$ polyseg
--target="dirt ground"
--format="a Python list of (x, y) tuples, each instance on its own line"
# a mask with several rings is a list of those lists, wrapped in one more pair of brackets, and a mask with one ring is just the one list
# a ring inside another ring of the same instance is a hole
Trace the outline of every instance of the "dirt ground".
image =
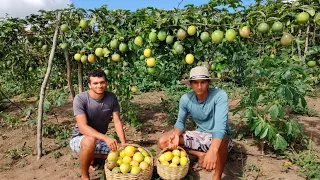
[[(55, 179), (68, 180), (79, 179), (80, 175), (79, 161), (77, 156), (71, 151), (68, 145), (64, 146), (58, 143), (56, 139), (48, 138), (43, 138), (43, 143), (44, 155), (38, 162), (36, 159), (36, 128), (31, 128), (25, 125), (13, 128), (0, 124), (0, 180), (23, 180), (36, 179), (57, 180)], [(305, 178), (298, 175), (296, 166), (289, 168), (285, 167), (284, 163), (288, 161), (287, 159), (280, 159), (271, 154), (263, 156), (261, 154), (260, 146), (255, 143), (252, 138), (247, 137), (240, 140), (234, 139), (234, 148), (229, 154), (223, 177), (224, 180), (244, 179), (251, 180), (261, 179), (288, 180), (299, 180)], [(163, 92), (151, 92), (138, 95), (132, 100), (139, 106), (139, 117), (143, 123), (141, 130), (125, 125), (125, 131), (128, 143), (132, 143), (139, 144), (151, 150), (155, 150), (157, 155), (160, 151), (156, 145), (157, 139), (162, 135), (172, 129), (172, 125), (167, 124), (168, 113), (164, 112), (161, 103), (161, 98), (167, 98)], [(74, 121), (72, 118), (72, 103), (70, 100), (69, 103), (63, 106), (54, 108), (49, 113), (48, 121), (69, 126), (74, 126)], [(305, 125), (306, 130), (313, 141), (316, 149), (320, 152), (320, 117), (299, 116), (296, 117)], [(191, 169), (185, 179), (195, 179), (208, 180), (212, 178), (212, 173), (203, 171), (195, 172)], [(320, 113), (320, 98), (307, 98), (308, 106)], [(101, 169), (91, 173), (91, 178), (97, 180), (104, 179), (104, 171)], [(5, 110), (11, 114), (16, 114), (22, 111), (13, 106)], [(235, 106), (239, 100), (230, 100), (229, 104), (230, 108)], [(230, 123), (239, 118), (230, 114)], [(153, 179), (160, 179), (157, 175), (155, 167)], [(14, 148), (18, 149), (15, 156), (12, 153)], [(108, 133), (113, 132), (113, 125), (111, 125)]]

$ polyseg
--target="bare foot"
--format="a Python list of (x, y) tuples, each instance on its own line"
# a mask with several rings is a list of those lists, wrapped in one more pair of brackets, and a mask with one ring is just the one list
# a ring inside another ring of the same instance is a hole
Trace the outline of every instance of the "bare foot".
[(95, 171), (99, 169), (99, 165), (96, 158), (94, 158), (91, 162), (89, 168), (90, 170)]
[(199, 171), (203, 169), (202, 165), (204, 160), (205, 154), (204, 152), (199, 155), (201, 156), (198, 156), (198, 162), (194, 164), (196, 165), (193, 166), (194, 171)]
[(204, 158), (206, 153), (202, 152), (200, 156), (198, 158), (198, 162), (202, 167), (203, 161), (204, 163)]
[(95, 171), (98, 169), (98, 165), (94, 166), (95, 165), (90, 165), (89, 168), (90, 170)]

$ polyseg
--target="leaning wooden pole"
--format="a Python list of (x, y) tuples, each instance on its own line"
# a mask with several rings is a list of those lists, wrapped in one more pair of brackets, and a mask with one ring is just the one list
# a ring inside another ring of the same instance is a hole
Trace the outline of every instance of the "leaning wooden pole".
[(45, 96), (45, 91), (51, 72), (53, 59), (54, 57), (55, 50), (57, 43), (57, 39), (59, 31), (60, 24), (61, 18), (61, 12), (58, 12), (57, 18), (57, 22), (55, 31), (53, 39), (53, 43), (50, 54), (48, 64), (47, 70), (43, 81), (41, 87), (40, 95), (39, 100), (38, 110), (37, 127), (37, 160), (39, 160), (41, 158), (42, 154), (42, 128), (43, 108), (43, 104)]
[(78, 79), (79, 93), (83, 92), (84, 91), (83, 82), (83, 65), (81, 61), (78, 61)]
[(70, 93), (73, 99), (74, 99), (75, 95), (75, 93), (72, 80), (71, 66), (69, 56), (69, 54), (67, 50), (64, 50), (64, 53), (67, 66), (67, 71), (68, 85)]

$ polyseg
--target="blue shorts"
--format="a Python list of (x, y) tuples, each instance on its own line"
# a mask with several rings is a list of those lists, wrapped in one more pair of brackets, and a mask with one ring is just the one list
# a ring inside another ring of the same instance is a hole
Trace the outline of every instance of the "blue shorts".
[[(97, 139), (94, 153), (97, 154), (108, 154), (110, 152), (110, 148), (108, 146), (104, 141), (98, 140)], [(80, 153), (81, 147), (81, 140), (83, 139), (84, 135), (80, 135), (82, 136), (77, 136), (72, 138), (70, 141), (70, 146), (72, 150), (73, 151), (78, 154)]]

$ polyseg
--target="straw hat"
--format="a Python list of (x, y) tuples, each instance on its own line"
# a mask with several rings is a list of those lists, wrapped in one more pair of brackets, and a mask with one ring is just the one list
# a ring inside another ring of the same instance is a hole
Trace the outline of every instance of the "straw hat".
[(190, 81), (195, 80), (210, 80), (212, 82), (219, 80), (218, 78), (210, 78), (210, 76), (209, 72), (207, 68), (203, 66), (199, 66), (195, 67), (190, 70), (190, 74), (189, 79), (180, 80), (182, 81), (180, 83), (184, 84), (188, 84), (189, 86), (190, 82)]

